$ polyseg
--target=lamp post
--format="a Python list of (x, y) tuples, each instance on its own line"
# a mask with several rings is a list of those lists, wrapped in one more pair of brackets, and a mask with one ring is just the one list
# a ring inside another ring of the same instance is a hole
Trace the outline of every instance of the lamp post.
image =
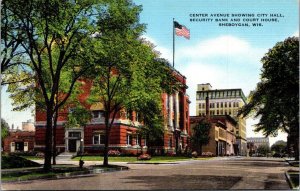
[(83, 149), (83, 138), (81, 138), (80, 141), (80, 153), (81, 157), (79, 161), (79, 167), (82, 168), (84, 163), (83, 159), (82, 161)]
[(83, 154), (83, 138), (81, 138), (80, 141), (80, 153), (82, 157)]

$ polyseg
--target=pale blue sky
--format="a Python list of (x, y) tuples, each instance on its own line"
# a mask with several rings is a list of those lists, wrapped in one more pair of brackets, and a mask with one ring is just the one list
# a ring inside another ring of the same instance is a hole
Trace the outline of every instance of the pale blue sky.
[[(299, 14), (298, 10), (299, 6), (299, 0), (208, 0), (134, 0), (135, 4), (143, 6), (143, 10), (140, 16), (140, 22), (147, 24), (147, 29), (144, 36), (154, 43), (162, 54), (162, 56), (172, 62), (172, 18), (190, 29), (191, 36), (190, 40), (180, 37), (175, 37), (175, 68), (187, 77), (187, 83), (189, 87), (187, 92), (191, 98), (190, 111), (191, 115), (195, 115), (195, 103), (196, 85), (199, 83), (211, 83), (214, 89), (231, 88), (242, 88), (245, 94), (248, 95), (250, 91), (254, 89), (259, 79), (261, 65), (260, 60), (263, 55), (278, 42), (283, 40), (288, 37), (299, 33)], [(220, 27), (214, 22), (189, 22), (191, 13), (224, 14), (228, 13), (266, 14), (281, 14), (285, 16), (280, 18), (280, 22), (263, 23), (263, 27)], [(11, 112), (10, 102), (4, 88), (2, 91), (2, 108), (1, 115), (8, 121), (10, 125), (13, 123), (17, 126), (21, 126), (21, 122), (26, 120), (32, 118), (30, 112)], [(250, 119), (247, 123), (247, 128), (248, 136), (259, 136), (253, 134), (251, 125), (255, 122)], [(270, 141), (274, 142), (275, 138)]]

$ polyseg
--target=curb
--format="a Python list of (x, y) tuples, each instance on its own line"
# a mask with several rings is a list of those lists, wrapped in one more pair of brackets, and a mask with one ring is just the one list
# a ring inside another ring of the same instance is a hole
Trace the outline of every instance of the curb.
[(172, 162), (129, 162), (126, 164), (153, 164), (151, 165), (155, 164), (153, 165), (166, 164), (178, 164), (180, 163)]
[(113, 172), (118, 171), (128, 170), (130, 168), (124, 166), (119, 168), (111, 169), (89, 168), (85, 171), (69, 172), (52, 175), (49, 175), (41, 177), (32, 177), (25, 180), (23, 180), (19, 178), (16, 180), (2, 180), (3, 183), (20, 182), (24, 182), (34, 180), (48, 180), (63, 179), (81, 177), (85, 177), (94, 176), (97, 174), (109, 172)]
[(299, 185), (298, 187), (295, 186), (291, 180), (290, 175), (289, 176), (288, 171), (286, 171), (285, 174), (287, 181), (291, 189), (299, 189)]

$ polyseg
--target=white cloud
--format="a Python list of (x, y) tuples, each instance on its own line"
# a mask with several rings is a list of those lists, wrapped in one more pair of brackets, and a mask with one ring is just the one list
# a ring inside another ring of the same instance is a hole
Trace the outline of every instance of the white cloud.
[[(246, 40), (242, 39), (229, 35), (224, 35), (218, 37), (199, 42), (192, 46), (187, 47), (183, 47), (178, 50), (179, 54), (179, 59), (188, 58), (192, 60), (207, 59), (213, 59), (217, 57), (221, 57), (229, 59), (238, 60), (241, 65), (246, 63), (251, 64), (259, 64), (259, 60), (263, 55), (265, 51), (264, 49), (253, 47)], [(246, 59), (252, 62), (245, 62)]]
[(143, 35), (142, 38), (144, 38), (149, 41), (155, 45), (155, 50), (159, 52), (160, 52), (160, 57), (163, 58), (164, 58), (170, 61), (171, 63), (172, 59), (172, 53), (170, 49), (169, 51), (169, 49), (162, 46), (158, 44), (156, 40), (146, 35)]
[(222, 82), (226, 75), (215, 66), (205, 63), (190, 63), (183, 69), (181, 70), (182, 74), (186, 76), (187, 80), (187, 84), (189, 88), (187, 89), (187, 93), (190, 97), (191, 102), (189, 112), (190, 110), (190, 115), (196, 115), (196, 104), (195, 102), (196, 98), (197, 84), (204, 83), (210, 83), (216, 86), (217, 87), (222, 87)]
[(243, 53), (248, 50), (249, 50), (249, 44), (245, 41), (244, 41), (232, 36), (222, 36), (212, 39), (208, 39), (208, 40), (197, 43), (195, 46), (191, 47), (186, 47), (182, 48), (180, 56), (186, 56), (194, 58), (207, 57), (209, 57), (219, 55), (229, 56), (230, 55), (235, 55)]

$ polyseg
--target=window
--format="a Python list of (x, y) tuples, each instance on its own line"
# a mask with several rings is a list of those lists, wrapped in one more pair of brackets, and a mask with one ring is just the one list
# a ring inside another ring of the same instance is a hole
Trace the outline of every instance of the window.
[(127, 134), (127, 145), (131, 145), (132, 143), (132, 134)]
[(217, 101), (217, 108), (219, 108), (219, 103)]
[(219, 115), (219, 110), (217, 110), (217, 115)]
[(221, 108), (223, 108), (223, 102), (221, 102)]
[(126, 111), (126, 118), (130, 120), (134, 120), (133, 119), (132, 111), (131, 110), (127, 110), (129, 111)]
[(80, 138), (81, 137), (81, 133), (79, 132), (69, 132), (69, 137)]
[(229, 102), (229, 107), (231, 107), (231, 102)]
[(222, 111), (221, 109), (220, 114), (223, 115), (223, 110)]
[(95, 134), (93, 137), (93, 144), (98, 145), (106, 144), (105, 143), (105, 135), (103, 134)]
[(169, 138), (169, 146), (171, 149), (172, 145), (172, 138), (173, 137)]
[(203, 108), (200, 106), (202, 106), (201, 102), (199, 105), (199, 108)]
[(141, 141), (139, 135), (136, 135), (136, 145), (140, 145)]
[(227, 107), (227, 102), (225, 102), (225, 107)]
[(104, 116), (104, 111), (99, 110), (96, 110), (92, 111), (92, 117), (95, 118), (103, 118)]

